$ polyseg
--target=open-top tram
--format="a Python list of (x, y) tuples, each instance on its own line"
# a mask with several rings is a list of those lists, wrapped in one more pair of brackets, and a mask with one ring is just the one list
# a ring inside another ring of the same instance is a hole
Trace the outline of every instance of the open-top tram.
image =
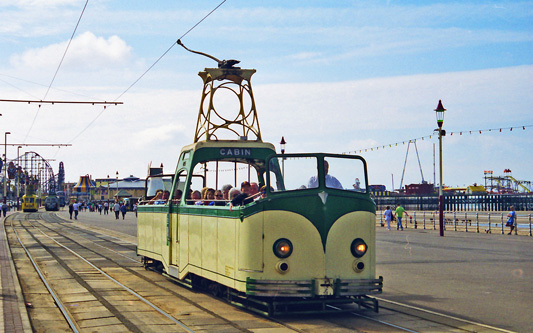
[[(369, 194), (366, 161), (360, 156), (318, 153), (308, 154), (276, 154), (273, 144), (262, 142), (249, 78), (256, 70), (229, 68), (208, 68), (199, 74), (205, 82), (194, 143), (182, 149), (175, 173), (171, 175), (154, 175), (147, 178), (146, 195), (138, 207), (138, 255), (142, 256), (146, 266), (156, 267), (172, 278), (196, 286), (202, 286), (228, 298), (233, 302), (267, 315), (274, 315), (287, 312), (328, 312), (328, 305), (354, 302), (377, 309), (377, 301), (366, 296), (381, 293), (383, 280), (375, 274), (375, 205)], [(218, 198), (194, 199), (192, 192), (206, 188), (218, 189), (227, 182), (238, 188), (241, 183), (256, 183), (261, 190), (238, 206)], [(240, 103), (237, 117), (225, 118), (216, 110), (214, 98), (219, 88), (228, 89), (232, 84)], [(219, 139), (223, 130), (237, 134), (238, 140)], [(157, 191), (168, 193), (159, 198)], [(247, 95), (251, 102), (241, 102)]]

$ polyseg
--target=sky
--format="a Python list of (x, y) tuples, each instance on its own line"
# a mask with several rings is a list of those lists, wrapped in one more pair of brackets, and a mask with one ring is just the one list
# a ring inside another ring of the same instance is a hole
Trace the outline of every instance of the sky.
[[(65, 164), (66, 181), (77, 181), (79, 176), (88, 174), (94, 178), (138, 176), (144, 179), (149, 164), (164, 164), (165, 172), (174, 172), (181, 147), (193, 142), (202, 84), (197, 72), (217, 64), (212, 60), (186, 51), (175, 43), (179, 37), (188, 48), (208, 53), (220, 59), (239, 59), (241, 68), (256, 68), (252, 82), (263, 140), (274, 143), (278, 150), (281, 137), (286, 138), (286, 153), (312, 152), (357, 153), (367, 159), (370, 184), (385, 184), (389, 188), (423, 181), (438, 182), (438, 143), (434, 110), (440, 99), (446, 109), (443, 128), (449, 133), (443, 138), (443, 181), (446, 186), (458, 187), (484, 183), (484, 170), (493, 170), (495, 176), (504, 176), (503, 169), (511, 169), (514, 179), (533, 181), (533, 111), (533, 1), (222, 1), (162, 1), (0, 0), (0, 99), (87, 101), (120, 101), (123, 105), (43, 104), (0, 102), (0, 133), (9, 131), (8, 143), (72, 144), (67, 147), (25, 147), (20, 151), (34, 151), (49, 160), (56, 174), (60, 160)], [(17, 156), (17, 147), (7, 146), (8, 161)]]

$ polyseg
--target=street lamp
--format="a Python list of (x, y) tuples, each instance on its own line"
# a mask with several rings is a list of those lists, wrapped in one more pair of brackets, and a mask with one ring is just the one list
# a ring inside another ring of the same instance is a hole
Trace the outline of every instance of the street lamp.
[[(281, 154), (283, 155), (285, 153), (285, 149), (286, 141), (284, 140), (284, 136), (282, 136), (282, 138), (280, 142), (280, 146)], [(284, 176), (284, 162), (285, 158), (283, 158), (282, 161), (282, 176)]]
[(110, 195), (109, 190), (110, 192), (109, 186), (110, 178), (108, 174), (107, 177), (107, 200), (109, 203)]
[(440, 175), (439, 184), (439, 228), (440, 236), (444, 236), (444, 221), (443, 210), (444, 206), (443, 199), (443, 173), (442, 168), (443, 170), (442, 155), (442, 137), (445, 136), (445, 130), (442, 129), (443, 121), (444, 117), (444, 113), (446, 110), (443, 106), (440, 99), (437, 108), (435, 109), (438, 128), (439, 136), (439, 171)]
[(118, 190), (119, 192), (118, 185), (119, 173), (120, 172), (116, 171), (116, 196), (117, 198), (116, 199), (118, 203)]
[(17, 206), (17, 212), (19, 209), (19, 198), (20, 192), (19, 194), (20, 178), (19, 170), (20, 164), (20, 148), (22, 148), (22, 146), (18, 146), (17, 149), (17, 161), (18, 165), (16, 167), (16, 179), (15, 177), (16, 184), (16, 188)]
[(7, 201), (6, 195), (7, 193), (7, 185), (6, 181), (7, 171), (7, 135), (12, 133), (8, 132), (5, 132), (5, 138), (4, 145), (5, 149), (4, 158), (5, 158), (4, 163), (4, 170), (3, 189), (3, 202), (6, 203)]

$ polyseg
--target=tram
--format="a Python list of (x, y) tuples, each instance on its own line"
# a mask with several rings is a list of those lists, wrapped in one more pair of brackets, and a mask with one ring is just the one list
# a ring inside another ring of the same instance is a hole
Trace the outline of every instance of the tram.
[[(228, 299), (233, 303), (268, 316), (294, 312), (328, 312), (328, 305), (355, 303), (377, 310), (377, 301), (367, 296), (382, 293), (383, 278), (376, 277), (375, 204), (370, 197), (366, 162), (361, 156), (320, 153), (298, 154), (277, 154), (273, 144), (262, 141), (250, 80), (256, 70), (235, 68), (206, 68), (200, 75), (204, 84), (194, 143), (181, 149), (175, 173), (149, 176), (146, 181), (145, 195), (138, 205), (138, 238), (137, 255), (142, 256), (145, 267), (159, 270), (168, 277), (195, 287), (203, 288)], [(204, 188), (220, 188), (227, 181), (237, 188), (255, 182), (263, 190), (237, 207), (224, 200), (192, 200), (191, 192)], [(232, 89), (239, 100), (235, 114), (226, 118), (215, 110), (215, 95), (222, 90)], [(161, 199), (156, 196), (157, 190), (168, 191), (168, 198)]]
[(47, 211), (59, 211), (60, 205), (60, 199), (57, 195), (53, 194), (49, 194), (46, 198), (44, 204), (46, 212)]
[(22, 198), (22, 208), (23, 212), (37, 212), (38, 210), (38, 205), (37, 196), (34, 194), (30, 195), (28, 194), (24, 194)]

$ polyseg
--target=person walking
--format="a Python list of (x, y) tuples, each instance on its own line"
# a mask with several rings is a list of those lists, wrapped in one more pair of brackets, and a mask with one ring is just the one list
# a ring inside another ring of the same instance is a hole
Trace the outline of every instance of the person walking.
[(387, 226), (387, 230), (391, 231), (390, 225), (390, 221), (391, 223), (393, 214), (391, 208), (390, 210), (390, 206), (386, 206), (386, 211), (385, 209), (384, 215), (386, 222)]
[(120, 207), (120, 211), (122, 214), (123, 220), (125, 219), (126, 211), (127, 213), (127, 208), (125, 204), (122, 204)]
[(109, 213), (109, 202), (106, 201), (104, 204), (104, 215), (108, 215)]
[(120, 205), (118, 201), (117, 200), (113, 208), (114, 210), (116, 219), (119, 219), (120, 211)]
[(510, 211), (507, 215), (508, 219), (506, 223), (506, 226), (510, 227), (510, 231), (507, 235), (511, 235), (516, 225), (516, 213), (514, 207), (515, 206), (510, 206)]
[(2, 211), (4, 217), (6, 217), (8, 209), (8, 206), (6, 202), (4, 202), (1, 207), (1, 211)]
[(409, 215), (402, 206), (398, 203), (396, 208), (395, 213), (397, 221), (397, 229), (398, 231), (400, 227), (403, 232), (403, 227), (401, 219), (402, 219), (404, 212), (408, 217)]
[(74, 212), (73, 204), (72, 201), (69, 205), (69, 211), (70, 219), (72, 219), (73, 212)]
[(78, 215), (81, 204), (78, 204), (76, 201), (73, 205), (74, 214), (75, 216), (75, 220), (77, 220)]

